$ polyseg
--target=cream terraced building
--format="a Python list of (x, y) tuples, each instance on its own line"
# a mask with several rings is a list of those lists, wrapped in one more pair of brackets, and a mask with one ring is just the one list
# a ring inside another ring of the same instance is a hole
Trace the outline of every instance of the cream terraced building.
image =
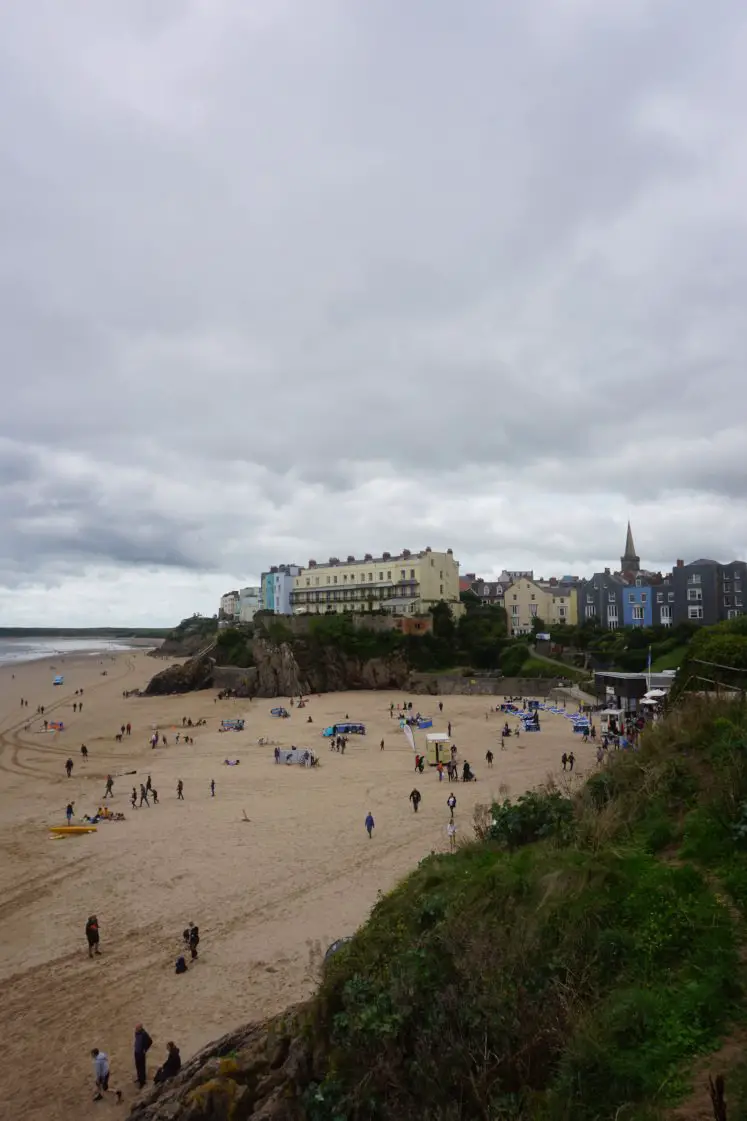
[(451, 549), (440, 553), (428, 548), (415, 554), (406, 549), (399, 555), (384, 553), (379, 558), (367, 553), (362, 560), (349, 555), (345, 561), (333, 557), (326, 563), (320, 564), (313, 560), (294, 579), (291, 601), (293, 614), (316, 614), (332, 612), (362, 612), (380, 610), (397, 615), (423, 615), (441, 600), (447, 602), (455, 615), (460, 614), (459, 567)]

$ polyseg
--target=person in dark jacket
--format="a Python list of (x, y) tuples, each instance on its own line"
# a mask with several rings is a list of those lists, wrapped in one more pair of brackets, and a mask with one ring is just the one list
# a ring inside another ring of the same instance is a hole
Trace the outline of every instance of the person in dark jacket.
[(100, 954), (99, 944), (100, 940), (98, 921), (96, 916), (94, 914), (88, 918), (85, 929), (86, 938), (88, 943), (89, 957), (93, 957), (96, 954)]
[(197, 959), (197, 950), (200, 940), (198, 927), (190, 922), (188, 927), (183, 931), (183, 940), (190, 950), (192, 960)]
[(158, 1084), (176, 1076), (179, 1072), (181, 1068), (181, 1059), (179, 1050), (172, 1040), (167, 1043), (167, 1056), (162, 1066), (158, 1069), (154, 1078), (154, 1083)]
[(146, 1059), (147, 1053), (152, 1044), (152, 1040), (150, 1036), (144, 1028), (142, 1024), (138, 1024), (135, 1029), (134, 1042), (134, 1057), (136, 1073), (136, 1080), (141, 1089), (144, 1087), (147, 1080)]

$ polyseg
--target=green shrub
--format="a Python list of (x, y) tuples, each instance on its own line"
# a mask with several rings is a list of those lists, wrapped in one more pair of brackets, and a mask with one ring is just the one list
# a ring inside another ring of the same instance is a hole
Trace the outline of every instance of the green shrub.
[(515, 803), (506, 798), (502, 804), (495, 803), (492, 807), (492, 820), (488, 832), (488, 838), (513, 849), (551, 836), (566, 844), (571, 838), (573, 833), (574, 812), (572, 799), (561, 796), (560, 791), (537, 792), (533, 791), (520, 796)]

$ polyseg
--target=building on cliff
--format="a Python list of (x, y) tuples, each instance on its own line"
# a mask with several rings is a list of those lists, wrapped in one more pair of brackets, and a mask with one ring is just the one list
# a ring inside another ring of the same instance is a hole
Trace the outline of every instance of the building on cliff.
[(248, 623), (252, 621), (255, 615), (261, 608), (261, 586), (247, 586), (239, 590), (238, 616), (240, 621), (244, 623)]
[(295, 577), (301, 574), (302, 570), (300, 566), (293, 564), (284, 564), (276, 566), (272, 566), (268, 572), (261, 573), (261, 609), (279, 615), (292, 615), (291, 595), (293, 591)]
[(233, 621), (239, 617), (239, 606), (240, 594), (238, 590), (232, 590), (222, 596), (220, 600), (219, 616), (219, 621)]
[(385, 552), (379, 558), (367, 553), (361, 560), (349, 555), (344, 561), (334, 557), (321, 564), (313, 559), (294, 579), (291, 601), (293, 614), (317, 614), (331, 612), (359, 612), (381, 610), (393, 615), (424, 615), (441, 600), (450, 605), (455, 615), (461, 612), (459, 593), (459, 565), (450, 549), (437, 553), (429, 547), (417, 553), (406, 550), (396, 556)]

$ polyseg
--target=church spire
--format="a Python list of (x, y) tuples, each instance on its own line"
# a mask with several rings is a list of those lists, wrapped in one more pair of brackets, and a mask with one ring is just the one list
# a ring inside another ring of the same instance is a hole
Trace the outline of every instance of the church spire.
[(637, 573), (640, 569), (640, 559), (636, 553), (633, 538), (630, 521), (628, 521), (624, 556), (621, 557), (621, 570), (624, 572), (633, 572)]

